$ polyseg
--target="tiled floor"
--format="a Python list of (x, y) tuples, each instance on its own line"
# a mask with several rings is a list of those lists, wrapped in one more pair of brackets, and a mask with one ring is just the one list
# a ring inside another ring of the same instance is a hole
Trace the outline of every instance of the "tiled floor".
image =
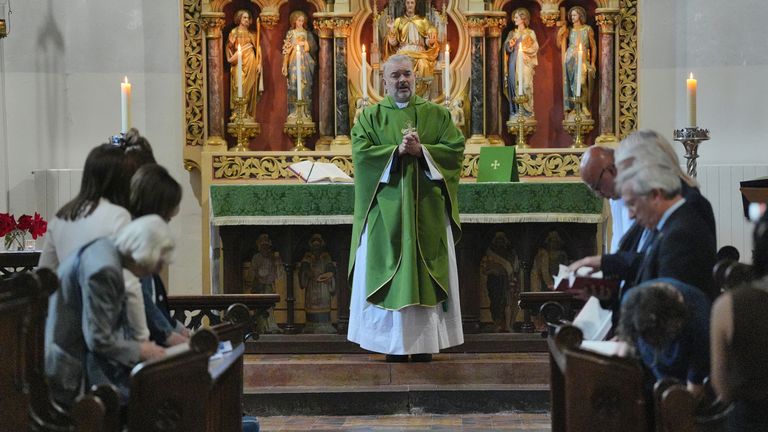
[(266, 432), (286, 431), (369, 432), (432, 431), (530, 431), (542, 432), (551, 430), (549, 414), (545, 413), (499, 413), (494, 414), (434, 415), (347, 416), (296, 416), (260, 417), (261, 430)]

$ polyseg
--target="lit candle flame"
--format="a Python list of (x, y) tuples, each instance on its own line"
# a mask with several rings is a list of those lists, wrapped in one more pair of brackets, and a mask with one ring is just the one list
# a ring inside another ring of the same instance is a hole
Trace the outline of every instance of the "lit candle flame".
[(128, 84), (128, 81), (127, 76), (124, 76), (124, 83), (127, 84)]

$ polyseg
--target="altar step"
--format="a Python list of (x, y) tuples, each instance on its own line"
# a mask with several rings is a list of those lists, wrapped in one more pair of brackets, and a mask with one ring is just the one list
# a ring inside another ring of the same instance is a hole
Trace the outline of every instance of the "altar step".
[[(346, 335), (334, 334), (327, 335), (317, 334), (263, 334), (255, 341), (249, 341), (246, 345), (246, 352), (253, 354), (303, 354), (320, 353), (364, 354), (369, 352), (360, 348), (357, 344), (348, 341)], [(464, 334), (465, 340), (464, 344), (447, 349), (444, 353), (516, 353), (547, 352), (546, 339), (538, 333), (482, 333), (478, 334)]]
[(257, 416), (294, 415), (375, 415), (429, 413), (488, 413), (509, 411), (542, 412), (549, 409), (549, 374), (548, 355), (544, 353), (443, 353), (435, 355), (431, 363), (386, 363), (383, 355), (370, 354), (246, 355), (244, 363), (244, 400), (246, 412)]

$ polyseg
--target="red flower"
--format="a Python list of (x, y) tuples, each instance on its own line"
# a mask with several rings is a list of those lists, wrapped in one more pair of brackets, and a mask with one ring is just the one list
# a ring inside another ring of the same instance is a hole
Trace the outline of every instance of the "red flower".
[(23, 231), (30, 231), (32, 226), (32, 216), (28, 215), (22, 215), (19, 219), (17, 224), (17, 228)]
[(17, 226), (14, 216), (10, 215), (7, 213), (0, 213), (0, 237), (4, 236), (8, 234), (18, 227)]
[(32, 238), (35, 239), (45, 234), (47, 230), (47, 222), (35, 211), (34, 217), (31, 221), (29, 231), (32, 235)]

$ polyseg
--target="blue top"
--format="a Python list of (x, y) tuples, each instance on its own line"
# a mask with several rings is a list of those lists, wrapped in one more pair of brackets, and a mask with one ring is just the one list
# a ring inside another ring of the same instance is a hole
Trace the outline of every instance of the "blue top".
[(680, 335), (671, 343), (659, 351), (649, 345), (641, 338), (636, 341), (636, 345), (643, 362), (653, 373), (657, 380), (668, 377), (701, 385), (710, 372), (710, 353), (709, 346), (711, 302), (705, 293), (697, 288), (670, 278), (660, 278), (643, 283), (665, 282), (670, 284), (681, 293), (688, 311), (689, 317)]

